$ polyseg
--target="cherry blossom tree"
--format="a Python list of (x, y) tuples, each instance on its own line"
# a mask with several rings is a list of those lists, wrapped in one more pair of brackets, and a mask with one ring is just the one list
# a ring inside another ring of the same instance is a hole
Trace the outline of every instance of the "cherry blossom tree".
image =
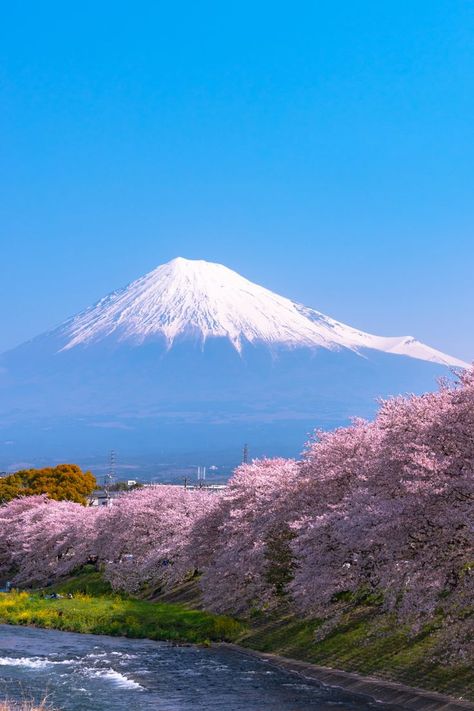
[(45, 585), (70, 573), (75, 569), (95, 558), (95, 545), (98, 519), (106, 512), (65, 501), (55, 501), (43, 496), (19, 498), (0, 508), (0, 529), (5, 532), (2, 538), (2, 551), (0, 555), (0, 574), (10, 576), (14, 584), (24, 586), (38, 586)]
[(105, 567), (105, 575), (114, 588), (135, 592), (145, 585), (150, 585), (156, 588), (174, 582), (189, 571), (181, 559), (183, 549), (188, 542), (191, 528), (198, 518), (211, 510), (215, 502), (213, 495), (205, 491), (188, 490), (174, 486), (158, 485), (129, 493), (119, 498), (103, 521), (97, 543), (98, 554)]
[(289, 505), (298, 474), (298, 465), (294, 460), (276, 459), (266, 459), (240, 466), (235, 472), (224, 495), (206, 521), (200, 520), (193, 531), (193, 541), (196, 547), (196, 567), (202, 571), (201, 584), (205, 602), (211, 609), (230, 612), (240, 612), (255, 606), (260, 607), (270, 604), (273, 598), (284, 596), (287, 584), (291, 581), (294, 562), (290, 547), (292, 533), (289, 524)]
[[(306, 478), (302, 493), (307, 514), (299, 521), (295, 549), (300, 561), (293, 588), (296, 604), (306, 612), (320, 611), (339, 592), (364, 590), (377, 591), (384, 596), (385, 605), (407, 619), (422, 621), (441, 607), (462, 610), (472, 592), (474, 469), (474, 373), (468, 371), (460, 376), (457, 385), (444, 383), (438, 393), (394, 399), (383, 402), (374, 423), (356, 423), (353, 427), (326, 435), (310, 447), (302, 468)], [(322, 469), (327, 480), (312, 512), (308, 495), (320, 482)], [(353, 451), (344, 449), (350, 442), (357, 444)]]

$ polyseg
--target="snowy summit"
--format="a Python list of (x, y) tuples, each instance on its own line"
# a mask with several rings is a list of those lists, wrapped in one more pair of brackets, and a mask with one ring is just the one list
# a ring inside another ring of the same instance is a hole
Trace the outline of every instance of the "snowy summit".
[(356, 352), (369, 349), (406, 356), (444, 365), (466, 367), (464, 362), (425, 345), (411, 337), (380, 337), (358, 330), (253, 283), (225, 266), (200, 260), (190, 260), (178, 257), (104, 298), (95, 305), (66, 322), (55, 331), (64, 341), (63, 351), (112, 337), (121, 342), (128, 341), (138, 345), (150, 339), (163, 338), (170, 349), (178, 337), (197, 337), (202, 343), (211, 338), (227, 338), (240, 353), (245, 343), (270, 346), (322, 348), (330, 350), (349, 349)]

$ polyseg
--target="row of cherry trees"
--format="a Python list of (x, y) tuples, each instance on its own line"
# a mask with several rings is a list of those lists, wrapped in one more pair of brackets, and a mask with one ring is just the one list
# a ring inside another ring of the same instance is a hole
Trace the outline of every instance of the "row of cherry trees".
[(42, 496), (17, 499), (0, 508), (0, 577), (11, 576), (17, 585), (44, 585), (88, 562), (97, 562), (114, 588), (138, 593), (142, 588), (168, 588), (196, 573), (207, 608), (237, 614), (285, 602), (304, 614), (323, 615), (340, 595), (379, 595), (388, 609), (396, 609), (402, 617), (423, 620), (439, 609), (447, 616), (463, 615), (474, 597), (474, 369), (461, 374), (456, 385), (442, 383), (439, 392), (384, 401), (374, 422), (359, 421), (329, 433), (318, 432), (308, 444), (301, 461), (281, 459), (262, 460), (238, 467), (223, 496), (171, 486), (151, 487), (124, 495), (109, 509), (87, 508), (74, 503), (53, 501)]

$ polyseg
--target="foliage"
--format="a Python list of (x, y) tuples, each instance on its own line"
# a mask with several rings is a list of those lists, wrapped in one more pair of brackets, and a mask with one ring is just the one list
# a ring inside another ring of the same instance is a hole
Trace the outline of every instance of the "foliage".
[(96, 596), (111, 595), (113, 591), (109, 582), (105, 580), (101, 571), (97, 569), (96, 565), (91, 564), (87, 564), (72, 572), (72, 575), (61, 579), (56, 583), (43, 589), (45, 593), (57, 592), (63, 595), (75, 595), (79, 593), (85, 595), (94, 597)]
[(110, 491), (119, 491), (126, 492), (135, 490), (143, 488), (143, 484), (139, 482), (129, 485), (127, 481), (118, 481), (108, 487)]
[(295, 557), (292, 550), (291, 542), (296, 536), (295, 532), (287, 525), (273, 526), (264, 539), (265, 550), (264, 554), (266, 562), (265, 569), (265, 580), (271, 587), (275, 596), (282, 599), (286, 598), (288, 594), (288, 587), (294, 577), (294, 572), (296, 568), (296, 564)]
[(0, 478), (0, 503), (6, 503), (20, 496), (31, 496), (45, 494), (50, 498), (56, 500), (68, 500), (85, 505), (88, 498), (97, 485), (95, 477), (89, 471), (84, 472), (75, 464), (61, 464), (54, 467), (35, 469), (21, 470), (10, 475)]

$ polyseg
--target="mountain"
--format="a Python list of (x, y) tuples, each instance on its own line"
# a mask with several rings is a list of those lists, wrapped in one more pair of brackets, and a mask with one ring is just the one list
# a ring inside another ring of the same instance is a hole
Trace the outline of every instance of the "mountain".
[(348, 349), (356, 351), (367, 348), (389, 353), (394, 353), (446, 365), (465, 366), (463, 362), (429, 347), (410, 337), (383, 338), (362, 332), (332, 319), (317, 311), (303, 306), (251, 282), (225, 266), (204, 261), (176, 258), (120, 290), (109, 295), (90, 308), (59, 327), (53, 334), (64, 341), (61, 351), (84, 345), (90, 345), (111, 337), (118, 342), (139, 345), (151, 340), (162, 340), (169, 350), (179, 338), (190, 337), (197, 339), (203, 346), (209, 338), (226, 338), (240, 354), (245, 343), (264, 345), (268, 347)]
[(253, 453), (297, 453), (308, 431), (316, 426), (331, 427), (348, 421), (352, 415), (369, 416), (374, 412), (376, 397), (434, 388), (436, 376), (446, 374), (448, 366), (463, 367), (467, 364), (409, 337), (383, 337), (365, 333), (253, 283), (221, 264), (177, 258), (113, 293), (54, 329), (4, 354), (0, 360), (0, 443), (0, 464), (16, 458), (49, 457), (55, 458), (94, 457), (115, 446), (129, 457), (159, 457), (208, 452), (224, 458), (224, 451), (238, 453), (244, 440), (253, 443)]

